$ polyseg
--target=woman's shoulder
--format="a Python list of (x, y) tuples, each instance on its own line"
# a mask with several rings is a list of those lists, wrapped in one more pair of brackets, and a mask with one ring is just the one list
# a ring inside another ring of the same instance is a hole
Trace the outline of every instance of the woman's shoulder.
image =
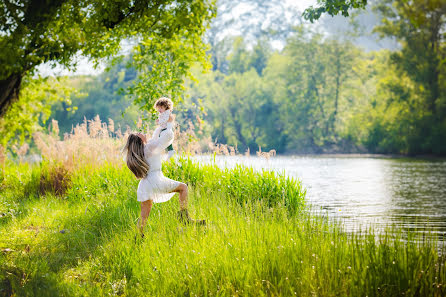
[(155, 141), (152, 139), (151, 139), (147, 141), (148, 142), (144, 144), (144, 153), (145, 157), (149, 157), (153, 155), (154, 151), (154, 150), (156, 147), (156, 141)]
[(150, 155), (151, 151), (151, 148), (150, 141), (151, 140), (147, 141), (148, 142), (144, 144), (144, 156), (147, 157)]

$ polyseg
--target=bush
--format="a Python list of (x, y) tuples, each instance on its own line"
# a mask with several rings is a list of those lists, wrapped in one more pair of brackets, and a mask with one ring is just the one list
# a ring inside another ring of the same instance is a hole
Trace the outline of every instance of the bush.
[(200, 165), (192, 160), (188, 157), (183, 156), (179, 158), (177, 162), (171, 162), (166, 164), (163, 168), (165, 175), (173, 179), (181, 181), (204, 190), (209, 189), (213, 191), (217, 191), (233, 199), (242, 205), (247, 202), (254, 202), (259, 201), (264, 203), (268, 207), (274, 207), (282, 205), (286, 207), (290, 214), (295, 214), (297, 210), (303, 206), (306, 192), (299, 181), (281, 174), (270, 171), (255, 171), (254, 169), (239, 165), (232, 169), (227, 168), (223, 169), (214, 164), (208, 165)]
[(49, 166), (45, 164), (41, 166), (40, 178), (39, 185), (39, 194), (44, 195), (47, 193), (51, 193), (57, 196), (63, 196), (71, 185), (71, 176), (70, 171), (61, 164)]

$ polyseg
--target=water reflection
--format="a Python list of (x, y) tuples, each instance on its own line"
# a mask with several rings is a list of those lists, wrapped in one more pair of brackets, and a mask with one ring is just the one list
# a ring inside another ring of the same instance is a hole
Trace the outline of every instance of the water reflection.
[[(350, 156), (304, 156), (278, 157), (267, 160), (262, 158), (237, 156), (217, 156), (216, 163), (223, 167), (231, 167), (238, 163), (260, 169), (267, 169), (281, 172), (299, 179), (307, 189), (307, 199), (313, 205), (313, 209), (319, 209), (333, 217), (342, 220), (347, 230), (354, 231), (372, 225), (375, 230), (379, 231), (390, 225), (396, 225), (404, 229), (409, 229), (419, 232), (425, 232), (428, 228), (440, 234), (446, 233), (446, 160), (432, 159), (386, 158)], [(199, 160), (205, 162), (213, 162), (213, 157), (200, 155)]]

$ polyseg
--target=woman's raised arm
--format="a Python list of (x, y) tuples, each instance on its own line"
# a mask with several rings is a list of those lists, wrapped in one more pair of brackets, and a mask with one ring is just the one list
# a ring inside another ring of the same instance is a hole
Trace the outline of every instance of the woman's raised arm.
[(157, 129), (154, 134), (152, 138), (153, 139), (150, 139), (146, 145), (147, 147), (148, 152), (152, 154), (156, 154), (160, 153), (166, 149), (173, 142), (174, 136), (171, 125), (172, 125), (172, 122), (168, 122), (167, 125), (167, 130), (159, 137), (158, 138), (159, 132), (157, 135), (156, 133)]
[(161, 131), (161, 128), (158, 126), (154, 131), (150, 139), (151, 140), (158, 138)]

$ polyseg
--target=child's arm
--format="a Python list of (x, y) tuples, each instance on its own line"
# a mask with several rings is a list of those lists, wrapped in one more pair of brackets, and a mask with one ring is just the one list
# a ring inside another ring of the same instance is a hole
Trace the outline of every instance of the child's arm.
[(174, 116), (176, 115), (171, 113), (170, 112), (169, 117), (167, 122), (172, 122), (173, 124), (173, 120), (174, 121), (176, 116)]
[[(159, 135), (161, 131), (160, 125), (161, 127), (162, 125), (161, 121), (163, 120), (162, 117), (163, 114), (159, 115), (158, 119), (155, 120), (157, 127), (154, 131), (150, 139), (153, 139), (158, 138)], [(169, 120), (170, 116), (169, 114), (169, 118), (165, 116), (166, 118), (166, 124)], [(149, 136), (147, 133), (147, 137), (149, 138)]]

